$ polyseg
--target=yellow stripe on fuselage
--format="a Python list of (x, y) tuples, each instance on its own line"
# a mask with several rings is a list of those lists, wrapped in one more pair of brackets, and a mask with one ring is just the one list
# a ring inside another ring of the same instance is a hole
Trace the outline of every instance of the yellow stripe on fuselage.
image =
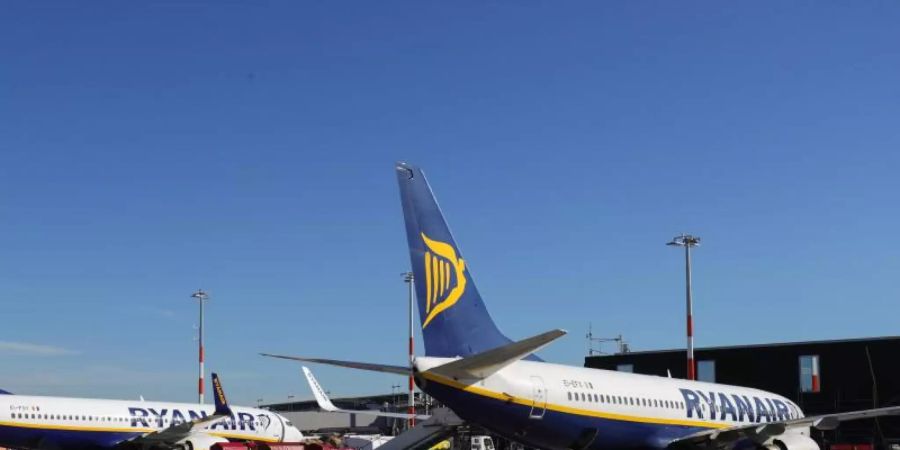
[[(12, 422), (0, 421), (0, 426), (16, 427), (20, 428), (73, 431), (94, 432), (140, 433), (147, 433), (163, 430), (159, 430), (148, 428), (134, 428), (130, 427), (126, 428), (100, 427), (73, 425), (47, 424), (43, 424)], [(249, 440), (269, 442), (279, 442), (279, 439), (256, 435), (236, 434), (224, 432), (214, 432), (206, 430), (200, 430), (200, 432), (219, 437), (243, 440)]]
[[(614, 420), (664, 425), (676, 425), (709, 428), (726, 428), (733, 425), (693, 420), (651, 417), (628, 415), (584, 409), (561, 405), (547, 403), (545, 409), (563, 413)], [(467, 385), (445, 377), (428, 372), (422, 372), (421, 375), (428, 380), (448, 386), (452, 388), (506, 402), (510, 402), (530, 407), (534, 405), (533, 400), (514, 396), (471, 385)]]
[(120, 432), (143, 433), (155, 431), (154, 429), (146, 428), (134, 428), (130, 427), (126, 428), (100, 427), (73, 425), (51, 424), (43, 424), (0, 421), (0, 426), (18, 427), (21, 428), (54, 430), (77, 431), (100, 432)]

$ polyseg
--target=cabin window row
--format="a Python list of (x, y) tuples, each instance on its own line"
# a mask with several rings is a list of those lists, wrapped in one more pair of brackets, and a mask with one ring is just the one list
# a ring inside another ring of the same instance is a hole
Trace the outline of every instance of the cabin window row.
[(683, 402), (658, 399), (641, 398), (600, 394), (568, 391), (567, 394), (569, 401), (578, 401), (585, 402), (614, 404), (649, 407), (673, 409), (684, 409)]
[[(72, 421), (76, 420), (87, 421), (110, 422), (128, 422), (133, 419), (136, 420), (143, 420), (149, 423), (158, 423), (158, 419), (153, 417), (128, 418), (124, 417), (100, 416), (87, 416), (73, 415), (51, 414), (17, 413), (12, 413), (11, 416), (14, 419), (56, 420), (68, 420)], [(246, 421), (238, 422), (230, 420), (226, 420), (222, 423), (232, 425), (236, 422), (239, 426), (240, 424), (261, 426), (261, 423), (257, 421)], [(169, 423), (173, 421), (169, 418), (163, 418), (163, 423)]]
[(12, 418), (17, 419), (31, 419), (54, 420), (70, 420), (93, 421), (122, 422), (127, 422), (129, 419), (122, 417), (92, 416), (67, 415), (55, 414), (40, 414), (12, 413)]

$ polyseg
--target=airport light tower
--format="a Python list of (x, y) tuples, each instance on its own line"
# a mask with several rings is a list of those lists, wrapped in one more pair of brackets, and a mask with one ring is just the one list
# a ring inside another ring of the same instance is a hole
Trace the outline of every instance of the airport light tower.
[(204, 301), (208, 301), (209, 297), (207, 293), (199, 289), (190, 296), (190, 297), (198, 300), (199, 306), (199, 324), (198, 328), (199, 340), (199, 379), (198, 386), (199, 404), (204, 404), (204, 379), (205, 375), (204, 366), (204, 346), (203, 342), (204, 308)]
[(665, 245), (684, 247), (685, 251), (686, 283), (686, 309), (687, 349), (687, 379), (692, 380), (696, 380), (696, 368), (694, 356), (693, 334), (692, 299), (691, 252), (692, 247), (699, 246), (701, 238), (687, 234), (681, 234)]
[[(414, 367), (414, 314), (413, 310), (414, 306), (414, 276), (413, 272), (404, 272), (404, 281), (408, 286), (408, 323), (409, 327), (408, 346), (408, 356), (410, 368), (409, 383), (408, 412), (411, 416), (415, 414), (414, 391), (414, 379), (413, 375)], [(415, 417), (413, 416), (408, 419), (408, 427), (411, 428), (415, 426)]]

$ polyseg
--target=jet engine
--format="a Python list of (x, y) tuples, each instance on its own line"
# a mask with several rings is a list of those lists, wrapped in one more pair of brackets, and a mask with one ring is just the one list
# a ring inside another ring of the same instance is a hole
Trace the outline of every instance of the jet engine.
[(195, 433), (178, 442), (176, 448), (183, 450), (209, 450), (214, 444), (228, 442), (227, 439), (200, 433)]
[(768, 450), (820, 450), (819, 445), (812, 439), (809, 436), (801, 434), (786, 434), (773, 438), (771, 442), (764, 447)]

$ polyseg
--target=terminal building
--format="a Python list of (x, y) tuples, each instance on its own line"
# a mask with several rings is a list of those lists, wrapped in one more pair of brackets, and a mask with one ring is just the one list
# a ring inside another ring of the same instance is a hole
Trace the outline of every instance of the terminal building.
[[(779, 394), (796, 402), (807, 416), (900, 405), (900, 336), (874, 338), (736, 346), (695, 349), (698, 380), (757, 388)], [(838, 450), (859, 449), (900, 450), (900, 416), (845, 422), (834, 431), (813, 433), (823, 448)], [(630, 352), (585, 357), (585, 367), (681, 378), (686, 378), (686, 353), (684, 349), (673, 350)]]

